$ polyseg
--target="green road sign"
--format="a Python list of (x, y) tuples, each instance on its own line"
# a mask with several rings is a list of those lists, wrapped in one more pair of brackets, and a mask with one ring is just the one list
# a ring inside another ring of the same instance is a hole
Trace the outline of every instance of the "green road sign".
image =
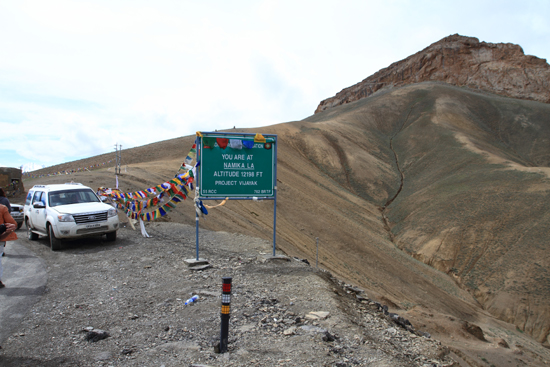
[(266, 143), (254, 143), (254, 135), (216, 134), (203, 133), (199, 149), (199, 158), (200, 162), (199, 173), (199, 184), (200, 196), (206, 198), (221, 197), (274, 197), (274, 181), (276, 165), (276, 145), (277, 137), (265, 135)]

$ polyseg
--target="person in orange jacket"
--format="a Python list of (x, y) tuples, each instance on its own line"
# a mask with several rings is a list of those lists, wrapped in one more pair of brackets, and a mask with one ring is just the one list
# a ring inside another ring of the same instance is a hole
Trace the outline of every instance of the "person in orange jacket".
[(6, 241), (10, 241), (17, 240), (18, 238), (15, 231), (17, 224), (11, 215), (8, 209), (5, 205), (0, 205), (0, 225), (4, 224), (6, 227), (5, 231), (0, 236), (0, 289), (6, 286), (1, 282), (3, 270), (2, 265), (2, 255), (4, 251), (5, 243)]

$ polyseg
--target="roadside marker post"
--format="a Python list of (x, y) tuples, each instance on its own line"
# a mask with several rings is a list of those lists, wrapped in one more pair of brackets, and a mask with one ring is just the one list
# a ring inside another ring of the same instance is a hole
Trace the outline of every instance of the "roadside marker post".
[(222, 293), (221, 316), (221, 325), (220, 348), (220, 353), (224, 353), (227, 352), (228, 344), (228, 335), (229, 327), (230, 309), (231, 297), (232, 277), (222, 277)]
[(319, 239), (320, 238), (316, 237), (316, 268), (318, 268), (318, 262), (319, 246)]

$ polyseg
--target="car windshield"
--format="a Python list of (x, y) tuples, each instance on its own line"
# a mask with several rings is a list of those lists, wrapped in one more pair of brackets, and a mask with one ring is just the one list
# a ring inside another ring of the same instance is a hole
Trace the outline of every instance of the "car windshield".
[(53, 207), (61, 205), (67, 205), (81, 203), (99, 202), (99, 199), (91, 189), (84, 189), (80, 190), (69, 190), (50, 192), (48, 198), (49, 196), (49, 201), (50, 207)]

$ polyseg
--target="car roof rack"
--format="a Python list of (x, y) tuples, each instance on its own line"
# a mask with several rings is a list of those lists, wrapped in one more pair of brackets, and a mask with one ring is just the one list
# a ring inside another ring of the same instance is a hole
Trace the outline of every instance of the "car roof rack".
[(35, 185), (30, 189), (41, 188), (48, 189), (53, 187), (54, 186), (62, 186), (66, 185), (77, 186), (84, 186), (82, 183), (70, 182), (62, 184), (52, 184), (46, 185), (38, 184), (40, 185)]

